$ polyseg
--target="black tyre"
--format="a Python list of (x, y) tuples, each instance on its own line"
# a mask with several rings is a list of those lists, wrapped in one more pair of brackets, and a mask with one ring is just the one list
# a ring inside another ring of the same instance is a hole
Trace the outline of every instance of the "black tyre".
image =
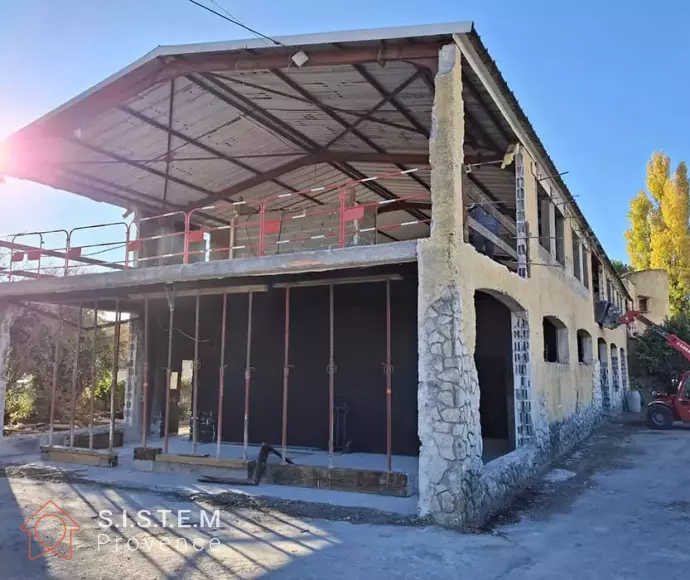
[(668, 429), (672, 426), (674, 419), (672, 410), (664, 405), (657, 404), (648, 408), (647, 413), (647, 423), (650, 428), (657, 429)]

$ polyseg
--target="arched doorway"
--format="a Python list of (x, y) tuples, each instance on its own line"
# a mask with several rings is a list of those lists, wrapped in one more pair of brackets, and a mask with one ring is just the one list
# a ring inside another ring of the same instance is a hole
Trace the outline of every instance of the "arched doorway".
[(474, 301), (476, 317), (476, 341), (474, 359), (478, 374), (480, 393), (480, 420), (483, 443), (483, 457), (485, 463), (515, 449), (515, 408), (511, 300), (507, 297), (501, 301), (495, 294), (484, 291), (476, 291)]
[(604, 414), (609, 414), (611, 409), (611, 404), (609, 387), (608, 356), (608, 350), (606, 342), (603, 338), (598, 338), (598, 357), (600, 364), (600, 381), (602, 397), (602, 406)]

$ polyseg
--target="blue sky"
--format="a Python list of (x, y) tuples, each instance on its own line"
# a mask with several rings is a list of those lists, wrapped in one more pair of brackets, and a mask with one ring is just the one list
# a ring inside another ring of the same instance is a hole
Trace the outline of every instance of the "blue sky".
[[(690, 21), (690, 6), (677, 0), (598, 2), (583, 0), (565, 2), (485, 0), (472, 2), (440, 0), (332, 0), (328, 2), (312, 0), (218, 0), (224, 7), (248, 25), (272, 35), (474, 19), (477, 29), (560, 170), (569, 172), (565, 180), (612, 259), (626, 259), (623, 236), (629, 199), (644, 185), (645, 164), (653, 150), (665, 150), (674, 162), (688, 158), (686, 143), (690, 130), (688, 97), (690, 93), (688, 25)], [(0, 139), (145, 54), (157, 45), (244, 38), (249, 34), (184, 0), (26, 0), (2, 3), (0, 22)], [(0, 187), (0, 233), (81, 225), (120, 218), (121, 210), (27, 182), (11, 181)]]

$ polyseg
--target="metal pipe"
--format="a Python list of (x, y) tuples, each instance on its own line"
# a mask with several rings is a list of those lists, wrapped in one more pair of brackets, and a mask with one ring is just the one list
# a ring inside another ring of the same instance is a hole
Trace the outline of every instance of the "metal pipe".
[(164, 425), (164, 453), (168, 454), (169, 432), (169, 423), (171, 378), (173, 333), (174, 325), (175, 297), (174, 288), (167, 296), (169, 308), (168, 350), (166, 372), (166, 391), (165, 402)]
[(285, 296), (285, 324), (284, 347), (283, 382), (282, 424), (282, 464), (286, 464), (287, 433), (288, 405), (289, 368), (289, 340), (290, 318), (290, 287), (286, 287)]
[(79, 304), (76, 343), (76, 347), (74, 357), (71, 390), (70, 421), (69, 440), (69, 446), (71, 450), (74, 446), (74, 435), (76, 407), (76, 388), (79, 371), (79, 358), (81, 343), (81, 336), (83, 311), (81, 303)]
[(142, 447), (146, 448), (148, 435), (148, 406), (149, 374), (148, 345), (149, 302), (148, 298), (145, 298), (144, 303), (144, 336), (143, 355), (144, 359), (143, 366), (143, 389), (142, 412)]
[(229, 259), (234, 259), (235, 251), (234, 247), (235, 245), (236, 231), (237, 213), (235, 213), (231, 219), (230, 231), (229, 238), (229, 247), (230, 245), (229, 254)]
[(167, 196), (169, 187), (171, 158), (172, 135), (172, 131), (174, 107), (175, 83), (174, 77), (170, 82), (170, 91), (168, 116), (167, 139), (165, 162), (164, 187), (163, 192), (163, 201), (164, 207), (167, 203)]
[(63, 309), (62, 305), (59, 305), (58, 310), (58, 327), (55, 339), (55, 347), (52, 382), (51, 393), (51, 401), (49, 423), (49, 445), (53, 446), (54, 419), (56, 403), (57, 385), (61, 346), (62, 324), (62, 313)]
[(245, 376), (245, 394), (244, 417), (243, 453), (244, 460), (248, 459), (249, 420), (250, 397), (251, 375), (253, 369), (251, 366), (251, 352), (252, 330), (253, 291), (248, 293), (248, 312), (247, 335), (246, 357)]
[(199, 354), (199, 334), (200, 312), (200, 298), (197, 294), (195, 302), (195, 323), (194, 346), (193, 379), (192, 408), (192, 425), (193, 447), (193, 454), (196, 455), (198, 446), (198, 388)]
[(223, 396), (224, 386), (225, 364), (226, 337), (227, 301), (227, 294), (223, 294), (223, 304), (221, 330), (221, 350), (219, 374), (218, 416), (217, 425), (217, 444), (216, 457), (220, 459), (221, 451), (222, 427), (223, 409)]
[(94, 302), (92, 345), (91, 378), (90, 393), (90, 408), (89, 431), (89, 449), (93, 450), (94, 436), (94, 401), (97, 378), (96, 372), (97, 362), (98, 323), (98, 302)]
[(115, 397), (117, 385), (117, 378), (119, 367), (120, 334), (121, 328), (121, 315), (119, 298), (116, 298), (116, 314), (114, 332), (113, 359), (110, 400), (110, 416), (109, 439), (109, 450), (113, 450), (114, 444), (115, 418)]
[(329, 438), (328, 442), (329, 462), (329, 469), (333, 467), (334, 439), (334, 378), (336, 370), (334, 358), (334, 284), (329, 285), (329, 363), (328, 367), (329, 381)]
[(386, 361), (384, 365), (384, 370), (386, 378), (386, 467), (389, 474), (392, 470), (392, 379), (391, 346), (391, 313), (390, 290), (390, 280), (386, 280)]

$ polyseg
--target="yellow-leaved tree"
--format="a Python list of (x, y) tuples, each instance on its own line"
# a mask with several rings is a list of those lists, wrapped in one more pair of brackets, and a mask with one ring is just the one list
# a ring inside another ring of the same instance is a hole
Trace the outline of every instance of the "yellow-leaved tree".
[(631, 201), (628, 216), (630, 220), (630, 228), (625, 233), (628, 253), (633, 269), (638, 270), (650, 268), (666, 270), (669, 281), (669, 298), (672, 312), (680, 312), (690, 306), (690, 195), (686, 163), (680, 162), (675, 171), (671, 174), (669, 157), (663, 153), (655, 152), (648, 164), (646, 181), (647, 191), (641, 190)]

